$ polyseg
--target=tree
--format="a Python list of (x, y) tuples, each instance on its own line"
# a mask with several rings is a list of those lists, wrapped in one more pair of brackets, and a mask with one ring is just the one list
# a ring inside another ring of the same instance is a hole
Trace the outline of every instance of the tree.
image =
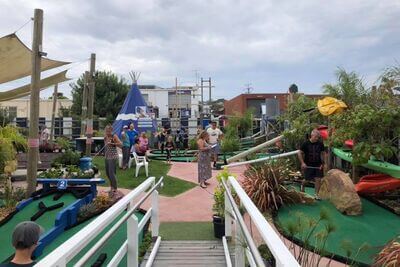
[(278, 117), (278, 121), (283, 125), (288, 124), (289, 128), (284, 131), (285, 141), (285, 146), (287, 150), (294, 150), (300, 147), (301, 143), (305, 141), (307, 135), (311, 133), (312, 129), (316, 128), (321, 124), (325, 124), (326, 122), (324, 117), (320, 114), (316, 108), (317, 106), (317, 100), (303, 95), (300, 95), (295, 101), (289, 104), (287, 109), (285, 113)]
[(350, 107), (354, 106), (361, 103), (365, 103), (368, 94), (368, 90), (366, 90), (364, 85), (360, 77), (354, 72), (346, 72), (344, 69), (340, 68), (336, 71), (337, 83), (335, 84), (325, 84), (323, 87), (324, 93), (328, 94), (333, 97), (339, 99), (343, 101)]
[[(96, 71), (94, 81), (95, 79), (95, 92), (94, 115), (100, 117), (105, 117), (108, 123), (114, 120), (123, 104), (129, 89), (129, 85), (124, 79), (109, 71)], [(82, 99), (84, 83), (84, 76), (83, 73), (76, 83), (70, 84), (72, 90), (73, 104), (71, 107), (71, 111), (74, 117), (80, 117), (82, 110)]]
[(351, 139), (355, 140), (355, 145), (353, 149), (353, 154), (354, 164), (359, 165), (365, 163), (373, 156), (382, 160), (389, 160), (394, 156), (397, 151), (397, 147), (396, 140), (400, 133), (400, 113), (399, 100), (393, 93), (392, 89), (396, 82), (395, 76), (387, 76), (389, 67), (380, 78), (380, 85), (369, 90), (364, 89), (358, 76), (352, 72), (348, 74), (341, 69), (338, 78), (338, 83), (334, 85), (324, 85), (333, 96), (344, 100), (349, 107), (345, 112), (331, 116), (331, 125), (334, 130), (331, 138), (335, 146), (341, 146), (346, 139)]

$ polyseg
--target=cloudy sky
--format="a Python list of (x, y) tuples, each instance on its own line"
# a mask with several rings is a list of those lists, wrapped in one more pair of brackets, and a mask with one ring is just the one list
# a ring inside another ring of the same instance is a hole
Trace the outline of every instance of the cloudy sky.
[[(112, 71), (127, 78), (130, 70), (141, 71), (140, 83), (169, 87), (174, 85), (174, 78), (178, 77), (179, 84), (195, 84), (197, 71), (199, 77), (212, 78), (215, 86), (214, 96), (228, 99), (244, 92), (245, 84), (250, 83), (254, 92), (286, 92), (290, 84), (296, 83), (301, 91), (308, 93), (320, 93), (322, 84), (335, 81), (334, 72), (338, 66), (359, 73), (368, 84), (373, 84), (384, 67), (396, 64), (400, 59), (400, 0), (333, 0), (329, 1), (313, 0), (296, 1), (248, 0), (243, 1), (227, 0), (134, 0), (38, 1), (0, 0), (0, 36), (11, 33), (33, 16), (33, 8), (44, 9), (44, 49), (51, 58), (76, 62), (70, 66), (69, 77), (76, 78), (88, 67), (87, 60), (92, 52), (97, 54), (97, 69)], [(32, 30), (32, 24), (28, 24), (17, 33), (24, 42), (30, 46)], [(67, 95), (71, 92), (67, 83), (60, 88)], [(15, 84), (0, 85), (0, 91), (9, 88)], [(51, 94), (50, 88), (41, 95), (46, 96)]]

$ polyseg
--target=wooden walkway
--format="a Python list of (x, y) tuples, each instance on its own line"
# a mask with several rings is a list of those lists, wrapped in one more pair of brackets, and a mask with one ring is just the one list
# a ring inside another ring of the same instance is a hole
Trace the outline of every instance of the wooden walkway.
[[(152, 266), (157, 267), (183, 266), (210, 267), (218, 267), (227, 266), (226, 263), (222, 241), (161, 241), (158, 251)], [(148, 251), (140, 267), (145, 267), (149, 254)]]

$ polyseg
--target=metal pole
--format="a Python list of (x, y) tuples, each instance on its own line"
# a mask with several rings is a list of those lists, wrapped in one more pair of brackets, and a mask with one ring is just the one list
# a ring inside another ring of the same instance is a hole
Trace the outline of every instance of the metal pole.
[(209, 105), (211, 105), (211, 98), (212, 100), (211, 93), (211, 86), (212, 88), (211, 83), (211, 79), (209, 76)]
[(52, 141), (54, 140), (55, 128), (55, 115), (57, 103), (58, 91), (58, 84), (55, 84), (54, 88), (53, 97), (52, 117), (51, 122), (51, 129), (50, 140)]
[(82, 103), (81, 125), (80, 137), (81, 136), (82, 137), (85, 135), (86, 127), (87, 114), (88, 98), (88, 88), (89, 76), (89, 72), (87, 71), (85, 71), (84, 76), (84, 81)]
[(88, 105), (88, 117), (86, 131), (87, 140), (86, 141), (86, 156), (90, 156), (91, 154), (91, 149), (93, 133), (93, 113), (94, 99), (95, 83), (94, 76), (95, 72), (95, 68), (96, 54), (92, 53), (91, 55), (90, 68), (89, 78)]
[(286, 157), (299, 154), (299, 150), (295, 150), (295, 151), (288, 152), (272, 156), (268, 156), (263, 158), (241, 162), (233, 163), (227, 165), (221, 166), (224, 167), (232, 167), (244, 165), (261, 162), (267, 161), (273, 159), (285, 157)]
[(204, 98), (203, 97), (203, 83), (204, 81), (202, 77), (201, 79), (201, 112), (203, 113)]
[(36, 189), (36, 184), (39, 147), (39, 140), (38, 136), (39, 130), (38, 126), (40, 94), (39, 86), (41, 71), (41, 55), (43, 32), (43, 10), (39, 9), (34, 9), (34, 22), (33, 37), (31, 57), (32, 63), (31, 85), (30, 106), (29, 136), (28, 139), (28, 153), (27, 182), (28, 184), (26, 193), (29, 197)]
[(227, 159), (227, 163), (231, 163), (245, 157), (250, 154), (253, 153), (254, 153), (264, 148), (274, 144), (278, 141), (282, 139), (285, 136), (281, 135), (279, 136), (254, 147), (242, 152)]

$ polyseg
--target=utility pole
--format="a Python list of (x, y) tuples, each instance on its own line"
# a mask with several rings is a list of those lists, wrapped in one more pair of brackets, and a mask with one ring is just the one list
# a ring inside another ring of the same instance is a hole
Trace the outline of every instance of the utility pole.
[(84, 76), (84, 82), (83, 91), (82, 106), (81, 123), (81, 127), (80, 136), (82, 137), (85, 135), (86, 127), (87, 114), (88, 102), (88, 88), (89, 76), (89, 72), (87, 71), (85, 71)]
[(245, 88), (247, 92), (247, 94), (250, 94), (253, 88), (251, 87), (251, 83), (249, 83), (245, 84), (246, 87)]
[(177, 118), (178, 116), (178, 91), (177, 93), (178, 89), (177, 76), (175, 79), (175, 104), (174, 117)]
[(212, 100), (211, 94), (211, 90), (212, 86), (211, 84), (211, 80), (210, 76), (208, 81), (209, 85), (209, 105), (211, 105), (211, 98)]
[(39, 86), (41, 71), (42, 44), (43, 34), (43, 10), (39, 9), (34, 9), (34, 23), (32, 47), (31, 57), (32, 67), (31, 79), (30, 112), (28, 147), (28, 155), (27, 178), (27, 189), (26, 194), (28, 198), (36, 189), (36, 184), (39, 147), (39, 130), (38, 126), (40, 93)]
[(203, 107), (204, 103), (203, 94), (203, 85), (204, 81), (202, 77), (201, 80), (201, 113), (203, 113)]
[(58, 93), (58, 84), (55, 84), (54, 88), (53, 97), (52, 117), (51, 122), (51, 126), (50, 141), (52, 141), (54, 140), (55, 130), (55, 116), (57, 103)]
[(90, 62), (90, 66), (88, 92), (88, 115), (86, 131), (87, 140), (86, 141), (86, 156), (90, 156), (91, 154), (91, 149), (93, 133), (93, 115), (94, 99), (95, 83), (94, 76), (95, 72), (95, 68), (96, 54), (92, 53), (91, 55)]

